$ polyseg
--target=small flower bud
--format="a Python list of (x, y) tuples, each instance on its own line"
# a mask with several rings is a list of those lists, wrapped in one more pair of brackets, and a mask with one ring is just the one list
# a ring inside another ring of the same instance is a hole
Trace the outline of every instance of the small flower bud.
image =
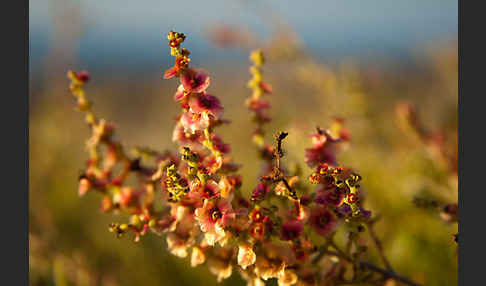
[(91, 187), (91, 182), (85, 177), (84, 177), (80, 179), (79, 184), (78, 194), (81, 196), (85, 195), (90, 189)]
[(199, 247), (195, 246), (192, 248), (191, 261), (191, 266), (194, 267), (204, 263), (206, 259), (206, 255), (204, 253)]
[(139, 216), (137, 215), (132, 215), (131, 218), (131, 223), (134, 227), (139, 228), (141, 224), (141, 221)]
[(148, 225), (150, 228), (154, 228), (156, 225), (156, 220), (155, 219), (151, 219), (148, 224)]
[(109, 196), (105, 196), (102, 201), (101, 210), (102, 212), (106, 212), (110, 211), (114, 207), (112, 199)]
[(253, 61), (256, 66), (260, 66), (264, 64), (264, 60), (263, 51), (260, 49), (259, 49), (252, 52), (251, 52), (250, 56), (250, 60)]
[(80, 72), (76, 75), (77, 79), (83, 83), (87, 83), (90, 79), (90, 76), (88, 72), (86, 71), (82, 71)]

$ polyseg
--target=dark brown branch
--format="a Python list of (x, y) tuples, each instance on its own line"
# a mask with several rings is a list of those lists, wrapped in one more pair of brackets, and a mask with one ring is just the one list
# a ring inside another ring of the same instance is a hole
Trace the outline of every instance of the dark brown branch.
[(394, 271), (383, 269), (373, 264), (366, 262), (360, 262), (360, 266), (381, 274), (386, 278), (392, 278), (401, 282), (408, 285), (415, 286), (422, 286), (419, 284), (414, 282), (409, 279), (394, 272)]
[(284, 153), (282, 149), (282, 141), (287, 137), (288, 133), (286, 132), (279, 132), (276, 136), (277, 146), (277, 150), (276, 148), (277, 154), (277, 158), (280, 158), (284, 156)]
[[(373, 264), (368, 262), (363, 261), (359, 263), (361, 268), (365, 268), (372, 271), (380, 274), (385, 278), (391, 278), (411, 286), (421, 286), (420, 284), (416, 283), (405, 277), (391, 270), (383, 269)], [(347, 256), (341, 251), (337, 248), (338, 251), (325, 250), (323, 253), (341, 258), (351, 263), (353, 262), (352, 259)], [(321, 255), (318, 256), (322, 257)]]
[[(364, 261), (359, 262), (359, 266), (380, 274), (385, 278), (392, 278), (397, 280), (408, 285), (415, 286), (422, 286), (416, 283), (405, 277), (397, 273), (392, 270), (387, 269), (383, 269), (375, 265)], [(336, 251), (328, 250), (326, 246), (320, 250), (318, 256), (312, 261), (317, 263), (324, 254), (335, 256), (340, 258), (350, 263), (355, 264), (355, 261), (341, 250), (332, 239), (328, 242), (329, 246), (333, 247)]]
[(276, 164), (271, 173), (271, 174), (262, 177), (262, 180), (266, 180), (271, 181), (276, 183), (283, 182), (283, 183), (289, 192), (290, 197), (297, 200), (297, 196), (295, 192), (291, 187), (289, 183), (285, 177), (280, 167), (280, 160), (284, 155), (282, 147), (282, 141), (287, 137), (288, 133), (286, 132), (280, 132), (275, 135), (276, 147), (273, 154), (276, 159)]

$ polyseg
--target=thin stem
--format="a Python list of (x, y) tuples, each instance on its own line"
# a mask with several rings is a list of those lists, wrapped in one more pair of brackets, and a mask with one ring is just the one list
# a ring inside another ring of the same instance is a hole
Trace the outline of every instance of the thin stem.
[[(415, 286), (421, 286), (420, 284), (416, 283), (405, 277), (389, 269), (383, 269), (369, 262), (361, 261), (359, 264), (361, 268), (366, 268), (374, 272), (378, 273), (382, 275), (386, 278), (392, 278), (397, 280), (408, 285)], [(333, 247), (336, 251), (327, 250), (322, 248), (321, 253), (322, 253), (338, 257), (343, 259), (353, 264), (353, 260), (348, 256), (331, 240), (328, 244)], [(319, 257), (323, 257), (320, 254)]]
[(368, 222), (370, 223), (367, 223), (369, 233), (377, 249), (381, 259), (386, 268), (387, 269), (391, 271), (393, 271), (393, 270), (390, 263), (389, 262), (384, 253), (384, 250), (381, 242), (375, 232), (373, 227), (374, 225), (374, 223), (372, 222)]
[(204, 133), (206, 140), (204, 146), (209, 149), (210, 152), (217, 158), (221, 158), (221, 153), (217, 150), (215, 148), (214, 143), (211, 139), (211, 132), (209, 128), (205, 128), (207, 129), (204, 129)]
[(368, 269), (381, 274), (385, 277), (388, 278), (392, 278), (397, 280), (405, 284), (413, 286), (421, 286), (420, 284), (416, 283), (405, 277), (396, 273), (396, 272), (389, 270), (383, 269), (373, 264), (366, 262), (360, 262), (360, 266)]
[(338, 256), (350, 262), (352, 262), (352, 260), (344, 251), (340, 249), (334, 241), (332, 238), (329, 243), (329, 245), (333, 247), (337, 252)]

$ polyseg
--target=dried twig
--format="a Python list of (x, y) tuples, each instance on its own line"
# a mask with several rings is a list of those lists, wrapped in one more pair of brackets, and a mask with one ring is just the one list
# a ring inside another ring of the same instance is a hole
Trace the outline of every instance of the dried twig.
[(273, 169), (270, 175), (264, 176), (263, 175), (262, 180), (266, 180), (271, 181), (277, 183), (282, 181), (289, 192), (289, 196), (294, 199), (298, 199), (295, 191), (291, 187), (288, 181), (285, 177), (281, 169), (280, 165), (280, 161), (284, 154), (282, 147), (282, 141), (287, 137), (288, 133), (286, 132), (280, 132), (275, 135), (276, 147), (273, 154), (276, 159), (276, 164)]

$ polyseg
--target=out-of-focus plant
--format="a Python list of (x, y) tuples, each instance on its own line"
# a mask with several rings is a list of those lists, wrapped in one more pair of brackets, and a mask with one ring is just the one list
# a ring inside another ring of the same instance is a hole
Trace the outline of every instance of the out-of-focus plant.
[[(235, 270), (251, 285), (263, 285), (266, 280), (276, 278), (279, 285), (338, 285), (345, 284), (382, 285), (387, 281), (394, 280), (410, 285), (417, 284), (394, 272), (385, 254), (380, 241), (373, 228), (376, 219), (363, 206), (365, 195), (360, 186), (362, 177), (351, 168), (339, 164), (336, 155), (350, 137), (341, 119), (335, 121), (329, 130), (318, 127), (311, 137), (311, 147), (305, 150), (305, 161), (314, 171), (306, 177), (298, 166), (287, 168), (283, 161), (286, 132), (276, 132), (273, 145), (265, 142), (264, 124), (271, 119), (266, 112), (271, 104), (261, 98), (273, 90), (262, 78), (262, 67), (265, 61), (261, 50), (252, 52), (250, 58), (254, 65), (249, 69), (253, 77), (248, 84), (253, 93), (246, 103), (257, 126), (252, 138), (263, 162), (259, 182), (247, 183), (253, 190), (249, 198), (242, 193), (243, 178), (238, 174), (239, 166), (230, 157), (230, 147), (214, 132), (218, 126), (230, 123), (223, 116), (223, 107), (219, 99), (207, 91), (210, 84), (210, 76), (206, 71), (190, 67), (190, 52), (181, 46), (185, 39), (185, 34), (170, 31), (168, 37), (171, 55), (175, 58), (175, 65), (164, 72), (163, 78), (178, 78), (180, 82), (173, 99), (182, 107), (171, 139), (180, 146), (178, 152), (160, 152), (144, 147), (136, 147), (130, 155), (114, 135), (115, 126), (96, 116), (85, 94), (84, 86), (90, 79), (88, 72), (67, 72), (71, 82), (70, 89), (92, 132), (87, 144), (90, 157), (79, 179), (79, 195), (95, 192), (102, 194), (101, 211), (128, 215), (128, 222), (111, 223), (108, 229), (119, 237), (132, 233), (136, 242), (149, 233), (165, 236), (169, 251), (180, 258), (190, 256), (191, 266), (206, 264), (219, 281), (229, 277)], [(363, 238), (364, 233), (368, 233), (381, 258), (384, 269), (367, 261), (368, 246)]]
[(87, 265), (87, 254), (79, 251), (74, 252), (71, 257), (55, 249), (54, 242), (41, 236), (29, 233), (29, 263), (30, 285), (61, 285), (59, 286), (72, 285), (88, 286), (99, 285), (115, 286), (119, 285), (113, 276), (95, 269)]
[[(449, 133), (444, 130), (431, 131), (424, 126), (424, 124), (418, 115), (416, 107), (410, 103), (404, 102), (396, 106), (396, 112), (399, 124), (406, 133), (419, 139), (419, 141), (428, 151), (434, 164), (439, 168), (446, 178), (445, 183), (445, 187), (454, 191), (457, 187), (458, 157), (457, 137), (455, 133)], [(457, 202), (448, 202), (441, 199), (441, 194), (439, 193), (434, 196), (417, 195), (413, 200), (417, 207), (433, 210), (437, 214), (445, 221), (449, 223), (458, 223), (458, 206)], [(454, 238), (457, 243), (458, 234), (455, 234)]]

